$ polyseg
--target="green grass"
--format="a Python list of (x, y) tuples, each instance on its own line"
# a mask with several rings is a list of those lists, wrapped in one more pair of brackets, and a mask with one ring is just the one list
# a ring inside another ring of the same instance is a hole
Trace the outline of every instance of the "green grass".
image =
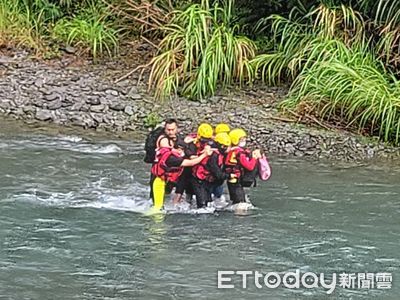
[(369, 38), (366, 25), (359, 13), (350, 8), (342, 6), (334, 8), (321, 6), (300, 18), (287, 19), (279, 16), (270, 17), (275, 48), (271, 53), (259, 55), (251, 62), (260, 78), (268, 84), (278, 84), (282, 81), (288, 81), (292, 82), (288, 99), (282, 104), (281, 108), (301, 111), (307, 106), (307, 113), (311, 113), (322, 119), (329, 120), (339, 120), (350, 128), (357, 126), (361, 132), (367, 130), (372, 134), (378, 135), (382, 140), (398, 143), (400, 138), (400, 83), (383, 61), (379, 60), (379, 54), (382, 48), (377, 48)]
[(297, 107), (304, 102), (309, 103), (322, 119), (329, 119), (339, 117), (349, 126), (355, 125), (362, 129), (369, 129), (371, 134), (376, 134), (386, 141), (399, 142), (400, 134), (400, 85), (398, 80), (393, 76), (384, 72), (384, 66), (379, 62), (365, 49), (346, 49), (338, 40), (338, 46), (342, 51), (331, 50), (331, 56), (327, 59), (318, 61), (301, 73), (293, 83), (288, 100), (282, 104), (287, 108)]
[(95, 59), (102, 54), (108, 54), (110, 57), (115, 56), (118, 50), (119, 41), (118, 36), (118, 30), (113, 28), (113, 23), (107, 20), (107, 13), (104, 11), (93, 8), (82, 11), (79, 15), (71, 19), (62, 19), (58, 21), (53, 30), (53, 35), (56, 39), (60, 39), (70, 45), (78, 47), (91, 54)]
[(256, 46), (254, 42), (247, 38), (238, 34), (238, 27), (232, 24), (232, 1), (227, 1), (222, 8), (217, 4), (211, 7), (207, 0), (199, 4), (192, 4), (186, 10), (176, 11), (170, 23), (164, 28), (166, 35), (159, 45), (159, 54), (150, 62), (151, 70), (149, 81), (149, 88), (154, 89), (156, 98), (163, 99), (179, 94), (184, 95), (192, 99), (202, 99), (215, 93), (218, 87), (225, 87), (235, 83), (241, 84), (246, 81), (251, 81), (254, 74), (250, 61), (256, 54)]
[(40, 36), (45, 30), (45, 27), (43, 21), (43, 14), (33, 14), (28, 6), (13, 0), (0, 0), (0, 44), (4, 45), (23, 46), (35, 49), (40, 49), (44, 47), (43, 41)]
[(69, 44), (81, 48), (92, 55), (95, 58), (102, 54), (115, 55), (117, 51), (119, 41), (118, 30), (109, 16), (109, 12), (106, 6), (102, 0), (89, 0), (77, 2), (70, 0), (51, 1), (47, 0), (34, 0), (30, 1), (22, 0), (0, 0), (0, 44), (10, 46), (28, 48), (45, 57), (50, 52), (54, 51), (54, 45), (52, 49), (50, 45), (57, 41), (61, 47), (64, 44)]

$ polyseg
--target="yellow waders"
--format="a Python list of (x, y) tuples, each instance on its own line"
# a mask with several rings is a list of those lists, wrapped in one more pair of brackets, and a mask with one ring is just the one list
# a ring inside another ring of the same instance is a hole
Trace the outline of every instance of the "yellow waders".
[(161, 210), (161, 209), (163, 206), (165, 193), (166, 183), (164, 180), (157, 176), (153, 182), (153, 195), (154, 199), (153, 208), (155, 210)]

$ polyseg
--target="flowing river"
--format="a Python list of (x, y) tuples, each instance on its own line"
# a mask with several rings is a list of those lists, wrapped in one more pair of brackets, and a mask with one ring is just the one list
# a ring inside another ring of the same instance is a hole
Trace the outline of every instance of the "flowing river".
[[(142, 213), (148, 205), (148, 180), (149, 166), (143, 163), (142, 141), (90, 137), (79, 134), (48, 133), (37, 131), (4, 130), (6, 126), (1, 126), (0, 139), (0, 299), (249, 299), (400, 299), (400, 225), (398, 216), (400, 212), (400, 166), (393, 164), (361, 164), (314, 162), (294, 159), (271, 157), (273, 176), (268, 182), (261, 183), (249, 193), (256, 209), (244, 217), (226, 211), (207, 215), (173, 214), (149, 217)], [(284, 272), (324, 274), (328, 283), (337, 275), (337, 283), (331, 295), (324, 286), (289, 288), (283, 284)], [(217, 271), (258, 271), (267, 277), (267, 273), (276, 272), (283, 281), (277, 288), (267, 286), (262, 279), (258, 288), (253, 275), (248, 275), (246, 288), (242, 288), (242, 277), (237, 274), (224, 276), (223, 285), (233, 284), (234, 288), (218, 289)], [(341, 273), (346, 273), (353, 287), (341, 287)]]

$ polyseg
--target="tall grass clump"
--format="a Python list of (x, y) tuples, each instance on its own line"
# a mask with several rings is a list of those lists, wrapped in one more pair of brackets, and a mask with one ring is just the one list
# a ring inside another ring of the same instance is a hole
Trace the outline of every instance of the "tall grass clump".
[(116, 17), (118, 26), (122, 33), (127, 36), (138, 37), (138, 36), (148, 38), (155, 39), (163, 36), (162, 28), (171, 21), (172, 13), (175, 9), (184, 4), (184, 1), (177, 1), (173, 2), (169, 0), (125, 0), (123, 1), (111, 1), (110, 6)]
[(46, 13), (43, 9), (38, 12), (34, 11), (27, 1), (9, 0), (0, 0), (0, 44), (5, 45), (9, 45), (18, 47), (22, 46), (34, 49), (38, 51), (44, 48), (44, 42), (42, 37), (47, 31), (45, 24), (46, 18)]
[(297, 109), (299, 113), (304, 106), (308, 107), (308, 112), (326, 120), (337, 119), (348, 126), (357, 126), (362, 131), (368, 130), (371, 134), (375, 134), (387, 141), (399, 142), (400, 134), (400, 93), (399, 82), (394, 75), (383, 62), (378, 59), (379, 52), (367, 31), (369, 24), (363, 20), (362, 16), (351, 8), (343, 6), (331, 8), (321, 5), (305, 16), (289, 18), (285, 18), (278, 16), (269, 17), (274, 41), (274, 49), (269, 53), (261, 55), (252, 60), (252, 64), (255, 70), (267, 84), (276, 84), (283, 80), (291, 82), (289, 97), (281, 106), (285, 109)]
[(383, 64), (377, 60), (375, 56), (363, 48), (348, 49), (342, 44), (341, 51), (332, 51), (329, 59), (319, 60), (303, 71), (294, 81), (288, 98), (283, 104), (285, 108), (294, 108), (304, 106), (305, 103), (311, 106), (312, 111), (321, 118), (327, 120), (338, 117), (348, 126), (356, 125), (362, 131), (369, 130), (370, 134), (374, 134), (386, 141), (399, 142), (400, 132), (400, 83), (394, 76), (386, 72)]
[(110, 55), (114, 54), (118, 47), (118, 32), (113, 20), (108, 11), (108, 7), (103, 0), (84, 0), (80, 1), (66, 0), (0, 0), (0, 43), (6, 46), (23, 47), (28, 48), (44, 55), (50, 50), (50, 46), (55, 44), (54, 42), (74, 44), (76, 46), (81, 47), (95, 57), (104, 52)]
[(170, 23), (164, 29), (166, 34), (159, 45), (159, 54), (150, 61), (151, 70), (149, 80), (149, 88), (154, 88), (156, 98), (163, 99), (177, 94), (181, 94), (193, 99), (201, 99), (216, 92), (218, 86), (225, 87), (235, 82), (242, 83), (253, 78), (253, 71), (249, 62), (255, 56), (256, 48), (254, 43), (249, 39), (238, 34), (238, 26), (233, 25), (233, 0), (228, 0), (222, 7), (215, 3), (212, 7), (207, 0), (203, 0), (201, 4), (192, 4), (184, 10), (176, 11)]
[(54, 28), (53, 33), (54, 37), (67, 43), (68, 44), (81, 48), (85, 52), (90, 53), (95, 59), (102, 54), (106, 54), (113, 57), (117, 52), (119, 43), (118, 34), (118, 30), (113, 27), (113, 22), (109, 20), (110, 15), (106, 8), (98, 5), (96, 6), (91, 6), (83, 10), (77, 15), (71, 18), (65, 18), (58, 21)]
[[(321, 5), (307, 14), (299, 16), (295, 14), (288, 18), (277, 15), (273, 15), (264, 19), (259, 22), (260, 31), (270, 30), (273, 48), (269, 53), (258, 55), (252, 62), (256, 72), (261, 75), (262, 80), (270, 84), (278, 84), (282, 81), (293, 81), (301, 71), (313, 64), (313, 63), (330, 55), (331, 48), (337, 46), (336, 40), (341, 40), (347, 47), (356, 46), (360, 46), (366, 43), (363, 21), (361, 15), (350, 8), (343, 6), (334, 9)], [(260, 26), (265, 23), (270, 25), (267, 27)], [(341, 51), (340, 47), (336, 51)]]

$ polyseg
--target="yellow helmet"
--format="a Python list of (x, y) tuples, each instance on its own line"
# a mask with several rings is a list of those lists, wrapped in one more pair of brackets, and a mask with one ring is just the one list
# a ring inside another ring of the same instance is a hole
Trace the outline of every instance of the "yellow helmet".
[(215, 133), (216, 135), (223, 132), (228, 133), (229, 133), (230, 129), (229, 125), (224, 123), (222, 123), (218, 124), (215, 128)]
[(214, 139), (214, 141), (222, 145), (226, 146), (230, 146), (231, 144), (231, 139), (228, 134), (229, 133), (223, 132), (219, 132), (221, 133), (217, 133)]
[(246, 132), (242, 129), (232, 129), (234, 130), (230, 131), (229, 135), (231, 139), (231, 143), (234, 145), (238, 145), (241, 138), (245, 137), (247, 136)]
[(212, 138), (213, 134), (213, 129), (211, 125), (207, 123), (202, 123), (198, 128), (197, 133), (200, 138)]

